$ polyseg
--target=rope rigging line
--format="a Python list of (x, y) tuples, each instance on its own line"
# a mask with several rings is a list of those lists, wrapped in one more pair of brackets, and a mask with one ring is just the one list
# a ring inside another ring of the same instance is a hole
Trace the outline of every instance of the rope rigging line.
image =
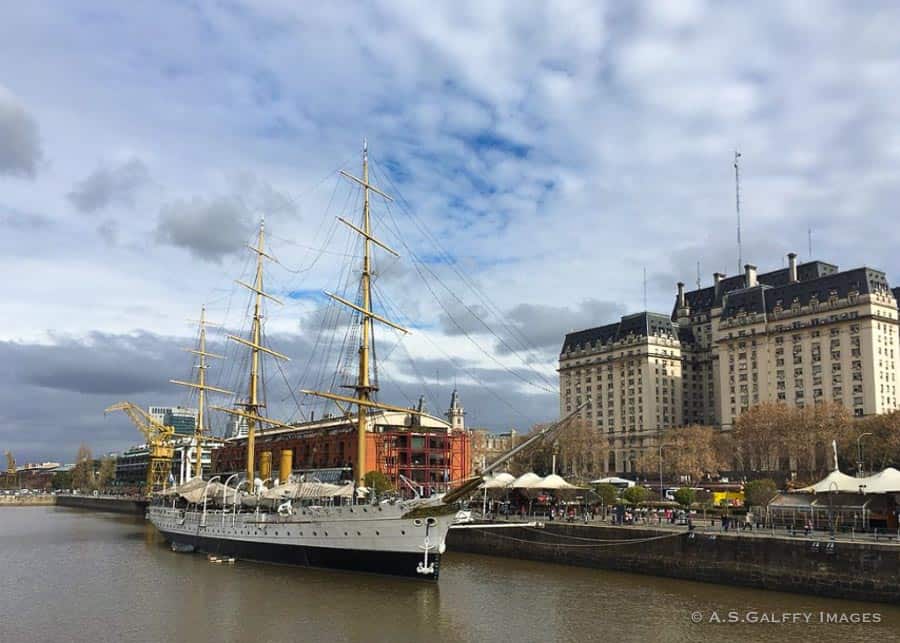
[[(238, 355), (236, 344), (228, 341), (226, 328), (231, 327), (231, 314), (234, 297), (237, 288), (233, 285), (229, 294), (227, 303), (221, 324), (217, 329), (219, 340), (223, 346), (223, 353), (226, 359), (225, 368), (218, 372), (216, 386), (229, 389), (235, 392), (232, 402), (236, 402), (239, 394), (239, 387), (235, 387), (236, 378), (234, 372), (237, 366), (238, 360), (234, 358)], [(240, 322), (238, 335), (243, 336), (247, 329), (246, 325), (249, 312), (249, 299)], [(251, 260), (251, 256), (248, 252), (245, 257), (244, 264), (239, 276), (240, 280), (246, 280)], [(241, 351), (240, 355), (243, 357), (245, 352)]]
[[(373, 172), (378, 177), (384, 176), (395, 192), (399, 205), (424, 237), (431, 242), (438, 251), (439, 256), (454, 272), (496, 318), (507, 332), (518, 340), (531, 360), (539, 361), (539, 357), (533, 354), (527, 340), (520, 330), (503, 322), (505, 316), (490, 299), (465, 273), (458, 268), (458, 263), (443, 247), (414, 213), (405, 198), (391, 179), (389, 173), (383, 173), (377, 167)], [(528, 370), (552, 388), (551, 392), (557, 392), (556, 384), (542, 373), (532, 367), (530, 362), (521, 356), (518, 351), (508, 344), (506, 340), (494, 331), (486, 322), (449, 288), (442, 283), (451, 295), (503, 346), (512, 354), (516, 356)], [(395, 226), (395, 232), (400, 231), (389, 204), (385, 207)], [(398, 234), (401, 241), (415, 259), (422, 261), (403, 241), (403, 237)], [(439, 277), (429, 269), (439, 282)]]
[(555, 393), (555, 390), (536, 383), (528, 379), (518, 372), (512, 369), (498, 359), (490, 352), (483, 348), (461, 324), (455, 318), (448, 308), (438, 296), (419, 268), (420, 265), (425, 265), (417, 261), (413, 261), (413, 265), (425, 284), (427, 288), (449, 319), (461, 334), (463, 334), (474, 346), (480, 350), (482, 354), (493, 362), (503, 370), (520, 380), (524, 383), (539, 389), (545, 392)]
[[(581, 541), (590, 542), (619, 543), (617, 542), (632, 542), (636, 539), (630, 538), (622, 538), (606, 539), (588, 538), (555, 532), (554, 535), (560, 538), (564, 538)], [(533, 527), (523, 526), (522, 529), (533, 531), (540, 533), (549, 533), (547, 531)]]
[(652, 537), (642, 538), (638, 539), (624, 540), (620, 542), (608, 542), (598, 541), (599, 544), (573, 544), (528, 540), (500, 534), (489, 528), (483, 530), (483, 532), (497, 538), (539, 546), (547, 547), (577, 549), (594, 548), (604, 548), (626, 546), (636, 544), (641, 544), (663, 539), (681, 536), (684, 532), (675, 532)]
[[(236, 288), (232, 287), (224, 294), (207, 303), (214, 303), (225, 300), (224, 312), (221, 324), (215, 331), (210, 343), (221, 343), (223, 347), (222, 352), (227, 361), (223, 368), (217, 370), (212, 378), (218, 387), (235, 390), (232, 400), (233, 404), (239, 399), (242, 386), (229, 386), (228, 384), (238, 381), (237, 372), (244, 373), (249, 370), (249, 352), (226, 340), (227, 328), (232, 326), (231, 312)], [(286, 265), (270, 250), (270, 257), (286, 272), (297, 275), (303, 274), (302, 281), (307, 273), (315, 267), (323, 255), (332, 253), (328, 248), (337, 229), (337, 219), (331, 219), (331, 225), (326, 228), (327, 216), (320, 220), (313, 238), (313, 246), (297, 243), (270, 233), (270, 237), (308, 250), (303, 257), (305, 261), (312, 252), (316, 253), (307, 265), (296, 268)], [(290, 201), (296, 210), (300, 210), (300, 201), (324, 184), (331, 177), (335, 177), (334, 186), (331, 191), (326, 212), (332, 207), (340, 180), (338, 170), (347, 164), (348, 158), (316, 182), (304, 193), (295, 197), (288, 194), (282, 195)], [(274, 373), (268, 373), (263, 360), (260, 365), (260, 379), (263, 384), (263, 404), (267, 405), (267, 384), (274, 378)], [(248, 302), (240, 323), (233, 325), (238, 327), (237, 336), (247, 336), (251, 304)], [(296, 406), (296, 412), (303, 413), (295, 394), (282, 367), (278, 363), (278, 371), (281, 375)], [(246, 278), (252, 257), (248, 254), (245, 258), (240, 275), (241, 280)], [(314, 244), (322, 234), (326, 230), (323, 243), (319, 245)], [(247, 245), (252, 245), (255, 235), (247, 241)], [(292, 292), (298, 288), (285, 288), (285, 292)], [(192, 364), (191, 374), (186, 380), (192, 380), (193, 370)], [(192, 389), (188, 392), (193, 397), (196, 392)], [(352, 198), (352, 194), (347, 194), (347, 202)], [(348, 256), (353, 256), (346, 253), (333, 253)], [(214, 422), (210, 421), (209, 427), (212, 428)]]
[[(434, 279), (440, 285), (494, 336), (498, 337), (490, 327), (467, 305), (463, 302), (443, 280), (424, 262), (416, 254), (407, 244), (401, 235), (400, 242), (410, 255), (412, 265), (435, 300), (459, 332), (486, 357), (502, 369), (528, 385), (548, 393), (554, 394), (558, 392), (557, 388), (548, 386), (532, 381), (508, 366), (495, 357), (492, 352), (484, 348), (457, 320), (432, 287), (422, 270), (427, 271)], [(389, 214), (397, 230), (400, 228), (388, 207)], [(526, 363), (526, 369), (536, 374), (535, 369)], [(513, 354), (521, 360), (515, 351)]]
[[(329, 299), (325, 307), (315, 343), (307, 361), (307, 365), (302, 374), (297, 388), (306, 388), (302, 385), (307, 381), (308, 374), (313, 371), (309, 368), (313, 359), (321, 356), (317, 373), (312, 381), (312, 388), (323, 390), (325, 379), (325, 367), (334, 353), (334, 344), (337, 330), (344, 311), (342, 306)], [(348, 287), (352, 273), (349, 262), (344, 262), (342, 266), (338, 279), (339, 289), (344, 293)], [(354, 211), (361, 202), (361, 188), (350, 191), (345, 202), (345, 210), (352, 198)], [(345, 254), (351, 255), (351, 250), (354, 244), (354, 239), (348, 236)], [(314, 406), (322, 405), (326, 409), (329, 402), (315, 398)], [(336, 218), (332, 225), (336, 226)], [(324, 344), (325, 350), (320, 350)]]
[[(391, 352), (391, 355), (398, 346), (402, 346), (404, 352), (413, 370), (421, 385), (428, 402), (435, 409), (439, 409), (440, 407), (432, 390), (428, 385), (426, 380), (419, 371), (403, 340), (403, 336), (397, 332), (397, 340)], [(382, 307), (390, 318), (398, 320), (402, 322), (412, 322), (399, 309), (395, 308), (388, 298), (373, 283), (373, 296), (380, 302)], [(387, 356), (383, 359), (387, 360)]]

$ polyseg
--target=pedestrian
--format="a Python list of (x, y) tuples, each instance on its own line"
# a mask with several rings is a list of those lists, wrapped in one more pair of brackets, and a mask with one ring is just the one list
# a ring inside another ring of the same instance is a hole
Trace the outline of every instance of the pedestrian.
[(745, 515), (744, 519), (743, 530), (749, 529), (752, 533), (753, 527), (752, 520), (753, 522), (753, 516), (752, 512), (748, 511)]
[(805, 536), (809, 536), (811, 534), (812, 526), (809, 520), (807, 519), (804, 526), (804, 534)]

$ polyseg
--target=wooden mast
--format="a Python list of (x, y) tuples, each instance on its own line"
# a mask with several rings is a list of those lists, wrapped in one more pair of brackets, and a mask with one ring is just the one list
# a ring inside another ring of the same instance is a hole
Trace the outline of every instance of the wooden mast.
[(355, 388), (358, 400), (357, 427), (357, 464), (356, 479), (358, 486), (364, 486), (366, 451), (366, 436), (368, 409), (364, 403), (369, 402), (372, 390), (369, 374), (369, 343), (371, 324), (371, 269), (370, 246), (371, 242), (370, 217), (370, 206), (367, 146), (364, 142), (363, 155), (363, 187), (364, 193), (362, 234), (364, 251), (363, 256), (363, 268), (361, 277), (362, 307), (360, 319), (361, 329), (360, 336), (358, 381)]
[(285, 428), (291, 426), (262, 416), (260, 411), (266, 404), (260, 400), (260, 359), (262, 353), (281, 360), (290, 361), (288, 357), (267, 347), (262, 344), (262, 299), (266, 298), (278, 304), (283, 302), (263, 290), (263, 258), (275, 261), (275, 258), (265, 251), (264, 219), (260, 224), (256, 246), (246, 246), (257, 254), (255, 276), (252, 285), (239, 280), (234, 282), (254, 293), (254, 310), (249, 340), (235, 335), (227, 335), (227, 338), (251, 349), (251, 358), (247, 401), (239, 403), (245, 410), (232, 409), (216, 406), (212, 408), (246, 420), (248, 429), (246, 453), (246, 478), (252, 487), (255, 480), (255, 441), (257, 425), (267, 424)]
[(261, 336), (261, 308), (263, 292), (264, 222), (261, 220), (258, 235), (258, 242), (255, 250), (257, 254), (256, 269), (254, 283), (250, 289), (254, 291), (254, 311), (251, 332), (251, 365), (248, 390), (248, 401), (243, 405), (250, 415), (246, 417), (248, 429), (246, 456), (246, 476), (252, 489), (255, 478), (255, 440), (256, 420), (254, 416), (258, 416), (260, 411), (259, 392), (259, 359)]
[(211, 391), (223, 394), (233, 394), (229, 391), (206, 384), (206, 371), (208, 367), (206, 357), (223, 359), (223, 356), (206, 352), (206, 325), (216, 325), (206, 320), (205, 311), (205, 306), (202, 306), (199, 322), (199, 340), (197, 349), (184, 349), (200, 357), (200, 363), (196, 366), (198, 373), (197, 382), (188, 382), (177, 380), (169, 380), (173, 383), (196, 389), (198, 393), (198, 409), (197, 420), (195, 425), (194, 440), (196, 458), (195, 467), (195, 477), (202, 477), (202, 445), (205, 428), (206, 391)]
[(257, 246), (246, 246), (257, 254), (255, 277), (252, 285), (236, 279), (236, 283), (254, 293), (254, 310), (250, 335), (250, 340), (234, 335), (227, 335), (228, 339), (249, 347), (251, 351), (251, 359), (247, 401), (236, 405), (244, 407), (244, 411), (219, 407), (213, 408), (246, 420), (248, 429), (246, 455), (246, 477), (252, 489), (255, 479), (255, 437), (257, 424), (269, 424), (283, 427), (287, 425), (269, 419), (261, 415), (260, 411), (265, 405), (260, 399), (259, 391), (260, 383), (260, 354), (264, 353), (275, 358), (289, 361), (288, 357), (262, 345), (262, 299), (265, 298), (279, 304), (283, 303), (273, 296), (263, 291), (263, 259), (275, 260), (265, 250), (264, 221), (260, 221)]

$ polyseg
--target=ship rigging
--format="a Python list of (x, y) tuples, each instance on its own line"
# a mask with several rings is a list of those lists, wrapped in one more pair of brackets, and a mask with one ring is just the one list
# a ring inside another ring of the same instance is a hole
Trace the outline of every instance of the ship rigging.
[[(302, 393), (333, 403), (342, 411), (342, 418), (292, 423), (269, 418), (262, 386), (262, 357), (284, 362), (289, 357), (265, 345), (263, 327), (263, 302), (282, 303), (264, 287), (264, 261), (276, 261), (266, 247), (266, 228), (261, 221), (255, 245), (247, 247), (256, 255), (253, 283), (237, 280), (237, 284), (251, 293), (252, 315), (248, 336), (227, 334), (228, 340), (249, 350), (249, 374), (246, 397), (232, 406), (212, 406), (246, 424), (242, 473), (217, 474), (204, 481), (200, 474), (184, 484), (155, 495), (148, 514), (152, 522), (178, 551), (200, 550), (221, 555), (302, 565), (331, 567), (437, 579), (448, 530), (452, 525), (469, 519), (458, 504), (481, 483), (481, 476), (469, 477), (469, 462), (463, 462), (457, 472), (457, 487), (448, 493), (449, 475), (441, 492), (426, 498), (402, 475), (398, 477), (415, 495), (410, 498), (395, 494), (380, 496), (366, 485), (370, 437), (380, 432), (393, 440), (417, 435), (416, 427), (443, 422), (429, 415), (422, 404), (411, 408), (382, 403), (377, 399), (378, 383), (374, 346), (375, 322), (407, 336), (408, 329), (373, 309), (373, 253), (376, 248), (397, 258), (399, 254), (372, 232), (371, 199), (374, 194), (389, 203), (393, 199), (370, 181), (368, 149), (363, 145), (361, 178), (342, 170), (340, 175), (363, 190), (360, 224), (337, 217), (361, 241), (362, 257), (356, 301), (325, 290), (327, 298), (356, 315), (355, 334), (358, 340), (353, 396), (303, 387)], [(281, 448), (279, 475), (269, 487), (273, 451), (256, 452), (260, 439), (269, 444), (273, 435), (300, 435), (352, 422), (356, 448), (352, 462), (352, 479), (344, 484), (325, 483), (314, 476), (294, 476), (294, 449)], [(198, 392), (202, 410), (207, 392), (229, 394), (228, 390), (206, 384), (206, 358), (216, 356), (206, 351), (205, 309), (201, 313), (200, 344), (193, 352), (200, 357), (197, 382), (174, 381)], [(445, 424), (446, 436), (466, 437), (459, 420), (463, 411), (458, 407)], [(378, 428), (378, 422), (400, 425), (394, 433)], [(195, 441), (200, 445), (205, 422), (199, 418)], [(217, 452), (234, 451), (240, 441)], [(529, 444), (544, 438), (542, 433), (530, 439)]]

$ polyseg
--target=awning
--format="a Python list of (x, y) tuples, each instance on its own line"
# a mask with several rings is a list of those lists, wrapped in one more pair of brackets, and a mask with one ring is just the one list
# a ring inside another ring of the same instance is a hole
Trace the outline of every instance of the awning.
[(580, 488), (567, 482), (560, 475), (552, 474), (535, 483), (530, 488), (548, 490), (575, 490)]
[(520, 476), (514, 480), (511, 486), (518, 489), (524, 489), (533, 488), (535, 484), (540, 482), (542, 478), (533, 472), (529, 472)]
[(834, 493), (838, 492), (851, 493), (891, 493), (900, 492), (900, 471), (893, 468), (888, 468), (876, 474), (864, 477), (853, 477), (836, 470), (832, 471), (824, 478), (813, 485), (797, 490), (797, 492), (810, 493)]
[(634, 481), (618, 477), (606, 477), (595, 480), (590, 481), (590, 484), (607, 484), (620, 485), (625, 484), (629, 486), (634, 486), (635, 482)]
[(484, 482), (481, 486), (482, 489), (501, 489), (509, 487), (516, 479), (509, 473), (500, 473), (492, 477), (488, 476), (484, 478)]

